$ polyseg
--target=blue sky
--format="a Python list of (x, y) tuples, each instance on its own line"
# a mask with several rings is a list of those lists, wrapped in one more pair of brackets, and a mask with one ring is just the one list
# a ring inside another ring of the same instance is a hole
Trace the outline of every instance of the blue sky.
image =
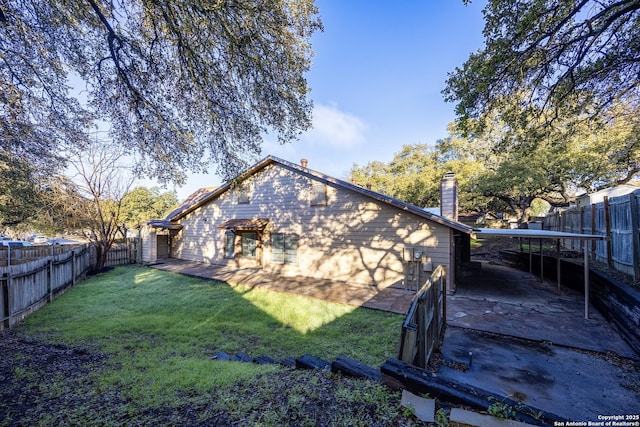
[[(471, 53), (482, 47), (484, 22), (481, 11), (485, 1), (476, 0), (467, 7), (459, 0), (408, 0), (401, 2), (391, 2), (359, 0), (316, 0), (325, 29), (313, 37), (312, 46), (315, 53), (311, 70), (307, 76), (314, 105), (314, 128), (303, 135), (299, 141), (282, 146), (267, 134), (261, 156), (273, 155), (297, 163), (302, 158), (309, 158), (309, 167), (337, 178), (346, 178), (354, 163), (362, 165), (374, 160), (390, 161), (403, 145), (421, 143), (432, 144), (447, 135), (447, 124), (455, 118), (453, 105), (444, 102), (441, 92), (444, 87), (447, 73), (462, 65)], [(191, 175), (185, 186), (176, 189), (181, 201), (198, 188), (222, 184), (220, 177), (209, 175)]]

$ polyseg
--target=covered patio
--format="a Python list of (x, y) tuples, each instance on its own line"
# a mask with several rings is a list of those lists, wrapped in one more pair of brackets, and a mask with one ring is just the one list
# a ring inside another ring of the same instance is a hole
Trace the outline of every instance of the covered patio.
[[(542, 257), (542, 241), (545, 240), (555, 242), (556, 249), (557, 287), (558, 294), (560, 293), (561, 281), (561, 241), (566, 239), (583, 241), (584, 255), (584, 318), (589, 320), (589, 253), (587, 241), (602, 240), (606, 240), (606, 236), (553, 231), (549, 230), (521, 229), (502, 229), (480, 228), (473, 230), (472, 236), (477, 239), (496, 237), (505, 237), (523, 239), (528, 239), (529, 243), (529, 254), (530, 260), (534, 255), (532, 249), (532, 241), (538, 241), (540, 249), (540, 257)], [(542, 282), (544, 279), (544, 263), (540, 262), (540, 276)], [(533, 264), (529, 262), (530, 267)]]
[(560, 294), (555, 283), (548, 280), (540, 281), (534, 274), (491, 261), (481, 261), (481, 270), (460, 280), (456, 293), (447, 297), (447, 322), (449, 326), (485, 332), (529, 340), (552, 343), (560, 346), (604, 353), (611, 352), (630, 359), (636, 359), (640, 357), (624, 340), (610, 322), (591, 304), (590, 315), (588, 319), (583, 316), (584, 304), (581, 292), (562, 285)]

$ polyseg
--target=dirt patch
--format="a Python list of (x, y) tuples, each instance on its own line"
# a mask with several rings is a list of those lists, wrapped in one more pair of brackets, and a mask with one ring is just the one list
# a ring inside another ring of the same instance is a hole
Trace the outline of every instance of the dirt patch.
[(108, 357), (97, 351), (51, 344), (33, 339), (12, 330), (0, 332), (0, 347), (3, 353), (0, 362), (0, 426), (67, 425), (229, 425), (222, 412), (209, 411), (207, 417), (200, 417), (201, 408), (191, 404), (176, 408), (137, 408), (120, 395), (119, 390), (106, 389), (95, 383), (92, 374), (107, 367)]

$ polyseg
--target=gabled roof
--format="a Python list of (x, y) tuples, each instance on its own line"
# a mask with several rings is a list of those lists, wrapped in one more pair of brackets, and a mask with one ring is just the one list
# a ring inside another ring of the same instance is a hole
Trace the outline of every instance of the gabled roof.
[(197, 190), (189, 196), (176, 208), (167, 215), (166, 220), (172, 220), (176, 217), (181, 215), (183, 212), (188, 210), (192, 207), (208, 197), (210, 195), (218, 188), (216, 187), (205, 187)]
[(450, 228), (469, 234), (473, 231), (472, 227), (443, 217), (427, 211), (419, 207), (345, 181), (325, 175), (313, 170), (273, 156), (268, 156), (234, 179), (217, 188), (207, 192), (200, 193), (198, 197), (194, 197), (196, 193), (188, 198), (181, 206), (170, 214), (167, 219), (173, 221), (177, 221), (200, 207), (215, 199), (228, 190), (234, 185), (254, 175), (269, 165), (276, 164), (291, 171), (337, 187), (355, 192), (382, 203), (389, 205)]

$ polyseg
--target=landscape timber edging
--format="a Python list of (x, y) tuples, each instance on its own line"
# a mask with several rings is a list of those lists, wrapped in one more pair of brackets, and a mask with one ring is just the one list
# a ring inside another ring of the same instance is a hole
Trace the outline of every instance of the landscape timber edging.
[(465, 405), (477, 410), (486, 411), (493, 401), (509, 405), (515, 412), (515, 420), (529, 424), (543, 426), (552, 425), (557, 421), (565, 421), (565, 419), (551, 413), (517, 402), (512, 399), (472, 386), (442, 379), (438, 375), (396, 359), (388, 359), (380, 368), (383, 383), (393, 388), (404, 389), (418, 395), (427, 395), (449, 403)]

